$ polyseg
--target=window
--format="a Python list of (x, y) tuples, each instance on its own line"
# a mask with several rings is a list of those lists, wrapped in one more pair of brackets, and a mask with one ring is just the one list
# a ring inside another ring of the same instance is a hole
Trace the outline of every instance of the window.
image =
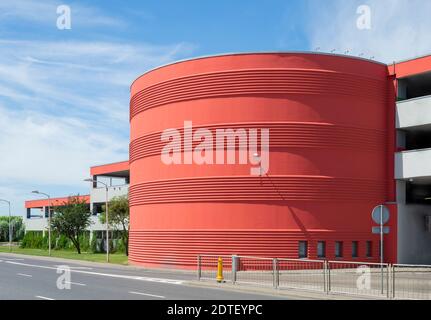
[(352, 256), (353, 258), (357, 258), (358, 256), (358, 241), (353, 241), (352, 244)]
[(318, 241), (317, 248), (317, 254), (318, 258), (322, 258), (326, 257), (326, 245), (325, 241)]
[(299, 250), (298, 248), (299, 254), (299, 258), (307, 258), (308, 254), (308, 242), (306, 241), (299, 241)]
[(372, 241), (367, 241), (366, 244), (366, 257), (370, 258), (371, 256), (372, 258)]
[(336, 258), (340, 258), (343, 257), (343, 242), (339, 241), (336, 241), (335, 244), (335, 256)]

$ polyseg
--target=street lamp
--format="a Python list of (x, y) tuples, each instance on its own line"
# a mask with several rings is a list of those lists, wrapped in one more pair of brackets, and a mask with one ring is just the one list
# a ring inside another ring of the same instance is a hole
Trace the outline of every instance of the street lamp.
[(9, 212), (9, 250), (11, 253), (12, 249), (12, 239), (11, 222), (11, 208), (10, 201), (4, 199), (0, 199), (0, 202), (4, 202), (8, 204)]
[(106, 261), (109, 262), (109, 232), (108, 213), (108, 190), (109, 186), (105, 183), (101, 181), (96, 180), (91, 178), (88, 178), (83, 180), (87, 182), (100, 183), (105, 186), (106, 196), (105, 204), (105, 208), (106, 212), (105, 213), (106, 233)]
[(48, 194), (41, 192), (37, 190), (32, 191), (32, 193), (36, 194), (40, 194), (46, 196), (48, 199), (48, 243), (48, 251), (50, 257), (51, 255), (51, 207), (50, 209), (51, 205), (50, 197)]

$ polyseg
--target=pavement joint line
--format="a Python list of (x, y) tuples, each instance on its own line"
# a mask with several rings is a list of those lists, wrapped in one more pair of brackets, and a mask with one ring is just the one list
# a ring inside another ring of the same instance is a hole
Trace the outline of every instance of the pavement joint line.
[[(167, 284), (180, 285), (184, 283), (184, 281), (180, 280), (165, 279), (159, 278), (150, 277), (134, 276), (123, 275), (106, 273), (102, 273), (90, 271), (79, 270), (75, 270), (71, 269), (71, 272), (87, 274), (94, 275), (110, 277), (116, 278), (120, 278), (132, 280), (136, 280), (152, 282), (163, 283)], [(17, 265), (32, 267), (47, 269), (56, 270), (59, 268), (54, 267), (37, 265), (17, 262), (11, 261), (6, 261), (6, 263)]]
[(17, 273), (17, 275), (27, 277), (32, 277), (32, 275), (21, 273)]
[(45, 300), (55, 300), (55, 299), (43, 296), (40, 296), (38, 295), (34, 297)]
[(146, 296), (155, 297), (163, 299), (167, 298), (164, 296), (157, 295), (145, 293), (133, 291), (129, 291), (129, 294), (141, 295)]

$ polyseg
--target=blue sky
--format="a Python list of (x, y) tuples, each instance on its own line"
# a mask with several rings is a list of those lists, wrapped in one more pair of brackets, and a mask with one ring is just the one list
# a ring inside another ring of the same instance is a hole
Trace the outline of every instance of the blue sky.
[[(38, 189), (54, 196), (88, 193), (88, 184), (82, 181), (88, 174), (91, 165), (128, 159), (128, 115), (129, 85), (138, 76), (151, 68), (180, 59), (227, 52), (310, 50), (320, 47), (321, 51), (342, 53), (348, 50), (351, 55), (374, 56), (376, 60), (390, 62), (431, 52), (431, 23), (428, 17), (431, 10), (431, 0), (300, 0), (296, 1), (276, 0), (217, 0), (113, 1), (0, 0), (0, 198), (11, 199), (14, 214), (24, 214), (24, 199), (34, 199), (31, 190)], [(63, 4), (70, 6), (72, 17), (72, 30), (60, 30), (56, 28), (57, 6)], [(371, 8), (372, 27), (368, 30), (359, 30), (356, 26), (358, 6), (365, 4)], [(0, 215), (8, 212), (4, 206), (0, 206)]]

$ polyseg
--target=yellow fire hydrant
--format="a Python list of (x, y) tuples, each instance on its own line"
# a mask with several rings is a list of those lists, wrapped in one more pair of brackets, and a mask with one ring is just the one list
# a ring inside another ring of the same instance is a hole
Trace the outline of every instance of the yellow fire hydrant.
[(218, 283), (219, 283), (223, 282), (224, 278), (223, 277), (223, 260), (220, 256), (218, 259), (218, 262), (217, 275), (216, 279)]

